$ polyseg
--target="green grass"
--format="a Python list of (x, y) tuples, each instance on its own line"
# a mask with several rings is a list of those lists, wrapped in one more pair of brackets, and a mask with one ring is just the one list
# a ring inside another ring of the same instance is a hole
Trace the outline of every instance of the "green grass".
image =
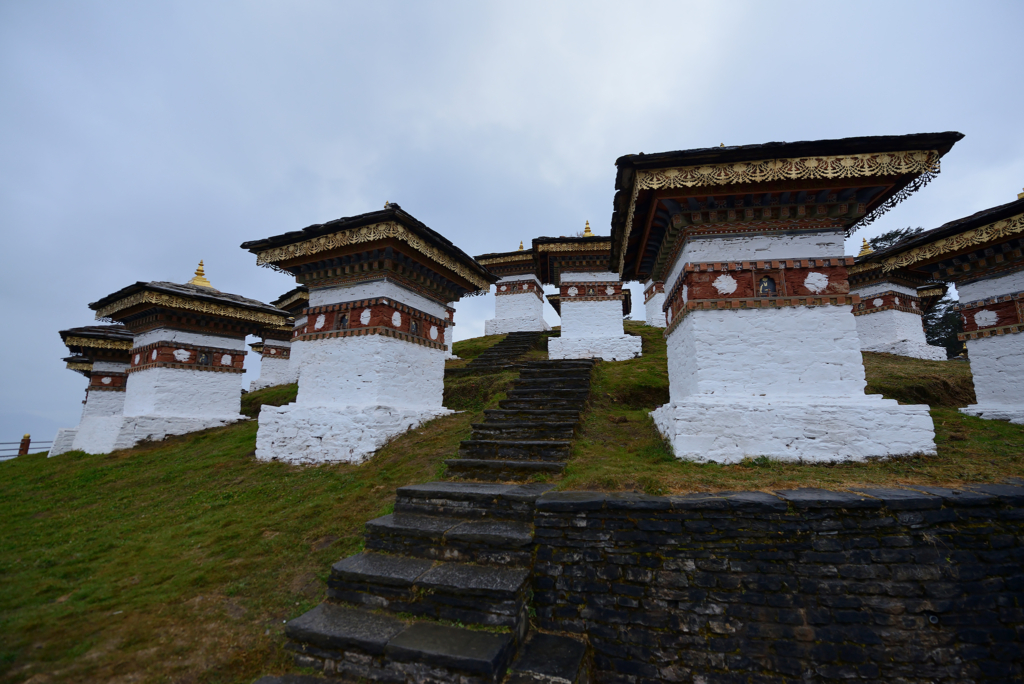
[[(514, 372), (477, 377), (467, 376), (446, 380), (445, 405), (465, 412), (439, 419), (392, 441), (364, 465), (291, 466), (254, 460), (255, 421), (171, 439), (103, 457), (73, 453), (50, 459), (38, 454), (0, 463), (0, 682), (178, 682), (247, 684), (263, 673), (295, 671), (281, 637), (282, 623), (320, 602), (331, 563), (362, 548), (364, 521), (393, 510), (395, 488), (444, 477), (443, 461), (455, 455), (486, 407), (495, 407), (514, 380)], [(869, 389), (905, 401), (932, 403), (940, 455), (875, 463), (804, 467), (756, 457), (736, 466), (701, 465), (674, 460), (646, 414), (669, 398), (662, 330), (627, 321), (626, 330), (643, 338), (643, 358), (595, 366), (590, 404), (566, 475), (554, 480), (560, 489), (640, 490), (651, 493), (816, 486), (838, 489), (867, 484), (987, 482), (1024, 474), (1024, 427), (962, 416), (952, 407), (967, 403), (971, 389), (968, 363), (921, 362), (866, 353)], [(295, 399), (295, 385), (266, 389), (243, 396), (243, 412), (255, 416), (262, 404), (281, 405)], [(469, 360), (503, 337), (495, 336), (456, 343), (455, 352)], [(546, 339), (526, 359), (545, 358)]]
[(936, 428), (937, 456), (861, 463), (806, 465), (753, 458), (739, 465), (700, 464), (675, 460), (647, 413), (668, 401), (668, 388), (666, 346), (660, 329), (635, 322), (625, 322), (626, 331), (643, 337), (643, 357), (629, 361), (597, 364), (592, 377), (591, 402), (566, 472), (557, 485), (561, 490), (636, 490), (654, 494), (723, 490), (765, 490), (800, 487), (847, 488), (860, 485), (945, 484), (1000, 481), (1006, 477), (1024, 475), (1024, 426), (972, 418), (953, 409), (975, 401), (968, 363), (921, 361), (883, 354), (864, 353), (868, 390), (905, 403), (929, 403)]
[[(443, 460), (454, 456), (484, 408), (495, 406), (515, 374), (504, 373), (477, 379), (462, 378), (448, 388), (449, 400), (467, 411), (435, 420), (389, 443), (366, 464), (305, 467), (255, 461), (256, 422), (250, 421), (104, 456), (69, 453), (53, 459), (29, 455), (0, 464), (0, 682), (69, 682), (251, 682), (261, 673), (293, 671), (291, 659), (282, 649), (281, 624), (318, 604), (331, 563), (361, 548), (364, 521), (393, 510), (394, 490), (405, 484), (431, 481), (443, 474)], [(269, 388), (245, 396), (249, 408), (294, 397), (294, 388)]]

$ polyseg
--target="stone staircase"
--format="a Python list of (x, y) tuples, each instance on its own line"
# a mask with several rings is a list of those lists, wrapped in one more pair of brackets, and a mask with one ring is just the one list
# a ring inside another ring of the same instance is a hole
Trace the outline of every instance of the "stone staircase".
[(543, 333), (538, 332), (518, 332), (508, 333), (505, 338), (485, 351), (461, 368), (447, 370), (445, 375), (496, 372), (503, 370), (517, 359), (536, 347)]
[(520, 376), (496, 410), (485, 410), (485, 422), (473, 425), (472, 438), (460, 444), (459, 458), (446, 461), (449, 476), (459, 478), (490, 480), (526, 480), (537, 474), (557, 474), (563, 471), (570, 454), (573, 439), (590, 391), (590, 374), (595, 361), (585, 359), (529, 362), (521, 366)]
[[(286, 624), (287, 649), (294, 651), (297, 665), (312, 667), (332, 677), (406, 683), (513, 684), (582, 684), (587, 681), (584, 643), (568, 637), (531, 633), (528, 608), (533, 560), (534, 500), (550, 486), (436, 482), (399, 488), (393, 513), (366, 523), (365, 551), (337, 562), (331, 569), (326, 602)], [(286, 677), (263, 677), (260, 684), (283, 684), (291, 680)]]

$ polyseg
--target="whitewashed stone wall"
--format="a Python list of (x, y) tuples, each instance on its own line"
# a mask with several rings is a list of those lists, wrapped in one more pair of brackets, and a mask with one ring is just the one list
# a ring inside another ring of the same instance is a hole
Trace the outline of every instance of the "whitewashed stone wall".
[(227, 419), (241, 420), (240, 409), (241, 384), (239, 374), (174, 368), (153, 368), (129, 374), (124, 409), (124, 416), (185, 417)]
[[(254, 391), (268, 387), (293, 383), (297, 382), (298, 374), (298, 366), (293, 366), (290, 358), (284, 358), (274, 355), (272, 349), (260, 357), (260, 377), (250, 383), (250, 391)], [(270, 344), (277, 347), (290, 348), (292, 343), (288, 341), (273, 340)]]
[(161, 328), (136, 335), (132, 344), (136, 348), (159, 342), (180, 343), (245, 351), (245, 341), (242, 339)]
[(860, 460), (864, 458), (919, 453), (935, 453), (933, 425), (926, 406), (901, 406), (895, 401), (864, 394), (865, 378), (855, 323), (849, 305), (752, 310), (692, 311), (668, 338), (670, 402), (651, 413), (660, 432), (669, 440), (678, 458), (731, 463), (762, 455), (785, 460), (822, 461)]
[[(520, 294), (495, 296), (495, 319), (485, 320), (485, 335), (506, 334), (512, 332), (544, 331), (552, 329), (543, 317), (544, 301), (533, 292), (524, 292)], [(511, 282), (529, 280), (535, 283), (538, 292), (543, 294), (543, 286), (536, 277), (524, 275), (502, 277), (495, 285), (497, 291)]]
[[(667, 326), (664, 305), (666, 296), (666, 292), (659, 292), (645, 302), (646, 323), (649, 325), (663, 328)], [(643, 285), (645, 292), (651, 285), (651, 280)]]
[(945, 348), (927, 344), (922, 324), (922, 316), (904, 311), (890, 309), (854, 317), (862, 351), (880, 352), (928, 360), (944, 360), (948, 357)]
[(963, 413), (988, 419), (1006, 420), (1019, 424), (1024, 424), (1024, 332), (969, 340), (967, 346), (974, 381), (977, 403), (961, 409)]
[(453, 354), (454, 334), (454, 323), (450, 323), (445, 329), (445, 342), (447, 349), (445, 353), (445, 359), (457, 359), (461, 358)]
[[(640, 337), (623, 334), (622, 302), (618, 300), (580, 301), (563, 298), (560, 304), (561, 328), (560, 337), (548, 339), (548, 359), (600, 358), (609, 361), (627, 360), (641, 356), (642, 342)], [(620, 279), (617, 274), (610, 272), (575, 272), (561, 274), (561, 282), (616, 282)]]
[(338, 303), (370, 298), (385, 297), (393, 299), (442, 319), (446, 317), (446, 312), (444, 306), (396, 283), (385, 279), (381, 280), (327, 288), (313, 289), (309, 292), (309, 300), (308, 309)]
[(48, 457), (53, 457), (73, 450), (73, 445), (79, 428), (63, 428), (59, 429), (52, 443), (51, 448), (48, 453)]
[(960, 302), (966, 302), (1024, 291), (1024, 269), (1004, 276), (985, 279), (972, 283), (957, 286)]
[(391, 438), (436, 417), (453, 413), (442, 406), (443, 392), (444, 352), (388, 337), (374, 336), (337, 338), (297, 343), (306, 346), (299, 378), (299, 394), (295, 403), (284, 407), (264, 406), (260, 413), (256, 455), (261, 460), (283, 460), (295, 463), (314, 463), (334, 461), (360, 462), (369, 457)]

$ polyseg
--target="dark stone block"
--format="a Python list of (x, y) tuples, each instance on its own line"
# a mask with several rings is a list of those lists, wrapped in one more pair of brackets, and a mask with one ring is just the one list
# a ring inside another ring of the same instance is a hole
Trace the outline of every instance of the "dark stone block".
[(735, 510), (747, 512), (784, 512), (788, 510), (788, 506), (786, 502), (773, 495), (761, 492), (739, 492), (730, 493), (725, 497), (730, 507)]
[(995, 497), (1006, 504), (1014, 506), (1020, 506), (1024, 505), (1024, 486), (1019, 486), (1000, 484), (984, 484), (980, 485), (972, 485), (968, 486), (969, 490)]
[(429, 623), (417, 623), (402, 631), (389, 642), (385, 651), (387, 657), (393, 661), (421, 663), (475, 673), (494, 678), (506, 668), (514, 646), (514, 638), (508, 634), (494, 634)]
[(800, 509), (836, 508), (847, 509), (868, 509), (881, 508), (883, 501), (860, 496), (847, 492), (840, 492), (810, 488), (803, 489), (775, 491), (778, 495)]
[(559, 681), (576, 682), (586, 654), (586, 644), (571, 638), (546, 634), (535, 634), (522, 648), (519, 656), (512, 666), (513, 677), (522, 674), (538, 675), (546, 679), (540, 681)]
[(554, 485), (542, 483), (531, 483), (512, 487), (499, 495), (504, 499), (519, 502), (533, 504), (537, 498), (554, 487)]
[(397, 619), (357, 609), (329, 603), (323, 603), (301, 616), (288, 622), (285, 628), (285, 635), (292, 640), (313, 645), (323, 649), (338, 650), (356, 649), (366, 653), (377, 655), (383, 654), (386, 646), (390, 639), (405, 629), (405, 624)]
[(332, 566), (332, 577), (351, 582), (372, 582), (376, 584), (399, 586), (409, 586), (421, 575), (432, 567), (433, 562), (429, 560), (364, 552), (339, 561)]
[(634, 510), (657, 511), (669, 510), (672, 505), (670, 500), (665, 497), (654, 496), (633, 492), (621, 492), (607, 495), (604, 506), (606, 510)]
[(854, 491), (879, 499), (891, 510), (923, 510), (941, 508), (943, 498), (908, 489), (882, 488), (855, 488)]
[(672, 496), (667, 497), (675, 510), (723, 510), (729, 507), (728, 501), (720, 494), (696, 493)]
[(599, 510), (603, 508), (608, 495), (601, 492), (549, 492), (539, 497), (536, 501), (537, 511), (560, 512), (578, 512)]
[(416, 585), (424, 588), (505, 599), (512, 599), (519, 595), (526, 583), (531, 571), (523, 568), (472, 565), (458, 563), (444, 563), (429, 570), (418, 579)]
[(923, 486), (914, 486), (914, 489), (929, 494), (941, 497), (945, 506), (965, 507), (989, 506), (993, 503), (995, 497), (978, 492), (967, 490), (957, 490), (939, 487)]

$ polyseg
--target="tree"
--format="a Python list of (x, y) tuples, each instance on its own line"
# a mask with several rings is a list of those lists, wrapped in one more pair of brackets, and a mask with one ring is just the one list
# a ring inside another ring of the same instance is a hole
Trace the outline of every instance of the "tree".
[(958, 302), (947, 293), (943, 298), (932, 307), (923, 317), (926, 339), (929, 344), (944, 347), (948, 358), (953, 358), (959, 355), (963, 348), (963, 343), (957, 339), (957, 334), (963, 331), (962, 316), (951, 308)]
[(892, 246), (924, 231), (923, 227), (913, 228), (908, 227), (904, 228), (891, 230), (868, 240), (868, 242), (874, 251), (879, 251)]

